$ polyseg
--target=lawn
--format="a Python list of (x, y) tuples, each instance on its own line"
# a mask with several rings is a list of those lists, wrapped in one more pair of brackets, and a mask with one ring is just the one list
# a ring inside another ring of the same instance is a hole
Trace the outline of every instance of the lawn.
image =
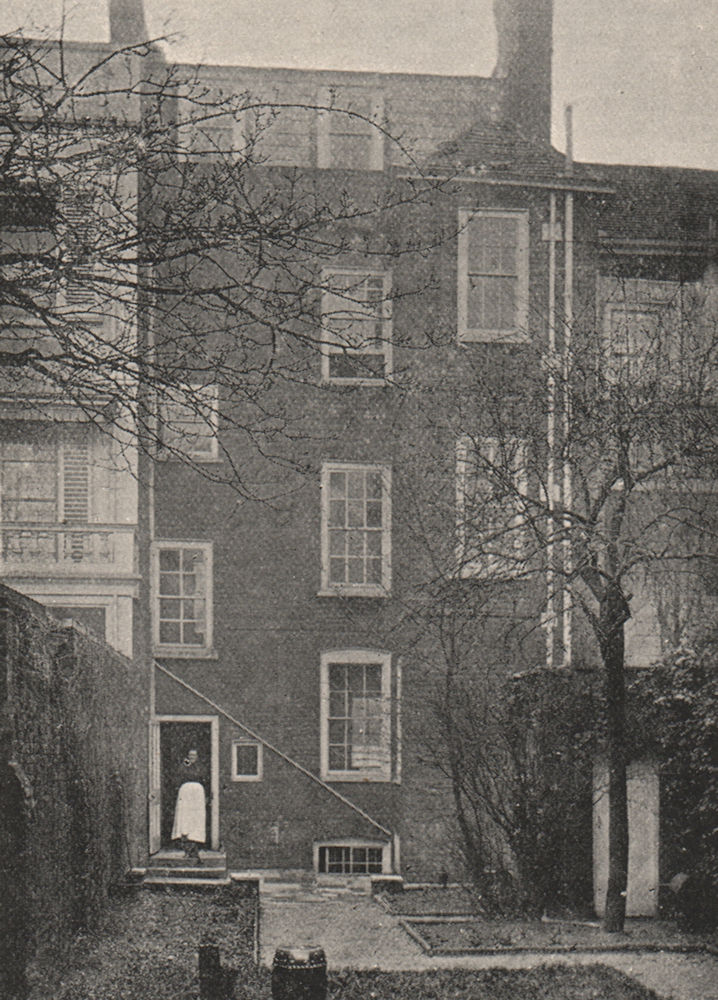
[(505, 949), (514, 950), (518, 949), (550, 951), (555, 950), (661, 950), (671, 949), (685, 951), (702, 949), (705, 945), (705, 938), (678, 931), (672, 924), (654, 920), (627, 920), (624, 934), (608, 934), (597, 924), (585, 924), (568, 921), (477, 919), (464, 922), (453, 922), (437, 920), (408, 921), (434, 954), (451, 954), (477, 950), (495, 951)]
[(330, 982), (330, 1000), (607, 1000), (658, 1000), (657, 995), (618, 971), (597, 965), (579, 967), (553, 966), (514, 970), (494, 969), (476, 971), (463, 969), (396, 973), (368, 972), (349, 972), (332, 976)]
[(242, 969), (242, 981), (253, 978), (254, 900), (243, 897), (235, 890), (218, 888), (210, 893), (140, 891), (135, 895), (112, 903), (101, 928), (78, 936), (74, 943), (67, 969), (63, 974), (37, 973), (31, 984), (30, 1000), (190, 1000), (198, 995), (197, 971), (199, 943), (207, 938), (220, 946), (221, 964)]

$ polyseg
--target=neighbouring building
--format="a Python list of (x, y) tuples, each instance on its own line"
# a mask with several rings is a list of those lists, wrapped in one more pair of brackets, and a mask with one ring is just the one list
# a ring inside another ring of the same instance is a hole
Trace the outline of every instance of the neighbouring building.
[[(46, 432), (46, 417), (37, 406), (32, 421), (7, 393), (0, 469), (4, 581), (60, 612), (87, 622), (123, 652), (144, 651), (150, 703), (148, 855), (170, 852), (177, 763), (194, 746), (205, 763), (210, 790), (208, 848), (233, 869), (305, 869), (344, 876), (395, 873), (423, 881), (461, 873), (461, 861), (449, 780), (431, 762), (432, 717), (442, 678), (437, 586), (453, 577), (457, 593), (482, 590), (481, 620), (473, 622), (473, 645), (499, 672), (597, 661), (597, 650), (577, 611), (551, 593), (546, 576), (511, 573), (524, 556), (520, 536), (486, 553), (486, 531), (515, 510), (506, 498), (482, 522), (483, 546), (466, 514), (482, 487), (474, 452), (495, 466), (498, 450), (512, 442), (500, 465), (520, 484), (525, 442), (537, 430), (526, 387), (536, 381), (537, 344), (567, 349), (567, 331), (597, 330), (613, 362), (630, 365), (667, 312), (682, 317), (684, 290), (712, 299), (715, 275), (718, 172), (574, 163), (550, 146), (552, 0), (495, 0), (500, 59), (491, 78), (207, 66), (177, 67), (178, 77), (198, 77), (210, 93), (257, 95), (277, 109), (257, 139), (261, 160), (252, 174), (258, 184), (306, 184), (321, 196), (345, 192), (355, 206), (404, 190), (386, 212), (355, 211), (341, 223), (341, 252), (316, 253), (312, 304), (297, 335), (318, 347), (289, 356), (293, 373), (272, 396), (289, 432), (277, 447), (276, 461), (257, 456), (220, 389), (208, 395), (218, 414), (211, 434), (185, 410), (159, 405), (170, 447), (138, 478), (115, 456), (103, 435), (70, 415)], [(648, 667), (675, 641), (679, 609), (714, 615), (716, 588), (685, 592), (636, 580), (627, 634), (629, 666)], [(643, 760), (632, 768), (634, 830), (645, 828), (629, 894), (629, 912), (656, 913), (660, 828), (658, 771)], [(250, 115), (203, 124), (201, 141), (220, 157), (245, 144), (258, 121)], [(243, 500), (221, 480), (233, 462), (267, 485), (264, 502)], [(596, 882), (603, 880), (604, 797), (595, 804)], [(138, 4), (117, 4), (112, 24), (143, 31)], [(505, 406), (510, 424), (502, 442), (486, 426)], [(178, 121), (189, 157), (199, 141), (191, 122)], [(560, 495), (563, 471), (554, 460), (546, 487)]]

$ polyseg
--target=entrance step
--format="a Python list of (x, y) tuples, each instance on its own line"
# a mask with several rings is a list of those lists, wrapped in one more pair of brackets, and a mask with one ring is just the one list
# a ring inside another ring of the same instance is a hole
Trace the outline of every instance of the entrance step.
[(229, 885), (230, 881), (227, 870), (226, 857), (224, 852), (199, 850), (200, 865), (196, 863), (179, 850), (164, 850), (152, 855), (147, 863), (142, 880), (142, 886), (157, 888), (183, 887), (187, 888), (208, 886)]
[(181, 876), (177, 875), (165, 876), (152, 875), (148, 872), (144, 878), (142, 884), (144, 888), (169, 889), (196, 889), (215, 888), (219, 886), (228, 886), (232, 884), (228, 877), (220, 878), (208, 878), (197, 876)]

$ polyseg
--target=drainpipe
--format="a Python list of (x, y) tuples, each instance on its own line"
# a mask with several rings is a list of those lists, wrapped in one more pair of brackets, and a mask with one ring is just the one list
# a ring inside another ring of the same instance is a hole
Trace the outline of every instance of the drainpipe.
[[(574, 196), (572, 192), (567, 192), (565, 198), (564, 271), (564, 332), (562, 377), (564, 382), (563, 401), (563, 444), (564, 452), (562, 494), (564, 511), (569, 513), (572, 503), (572, 476), (568, 449), (571, 424), (571, 399), (569, 389), (569, 381), (571, 370), (571, 342), (574, 317)], [(570, 537), (571, 517), (566, 513), (563, 519), (563, 571), (565, 584), (562, 588), (563, 667), (570, 666), (572, 650), (572, 611), (569, 591), (566, 585), (572, 570), (572, 549)], [(573, 175), (573, 122), (572, 107), (568, 105), (565, 112), (566, 134), (566, 159), (565, 164), (567, 177)]]
[(554, 665), (555, 621), (555, 603), (554, 590), (555, 584), (553, 535), (555, 528), (553, 517), (555, 506), (555, 421), (556, 387), (553, 367), (555, 355), (556, 269), (556, 193), (550, 193), (549, 239), (548, 243), (549, 257), (548, 319), (547, 440), (547, 478), (548, 534), (546, 552), (547, 563), (546, 568), (546, 665), (550, 670)]

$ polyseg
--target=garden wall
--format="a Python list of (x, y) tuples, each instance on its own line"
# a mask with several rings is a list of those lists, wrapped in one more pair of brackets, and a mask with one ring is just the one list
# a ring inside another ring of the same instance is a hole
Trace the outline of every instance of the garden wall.
[[(140, 861), (146, 846), (147, 742), (148, 703), (146, 671), (77, 628), (63, 627), (39, 605), (0, 584), (0, 659), (2, 663), (0, 740), (4, 813), (1, 836), (6, 854), (0, 867), (0, 891), (13, 908), (9, 921), (15, 933), (6, 939), (12, 962), (0, 961), (0, 979), (15, 976), (16, 984), (6, 983), (5, 995), (22, 995), (22, 966), (25, 961), (55, 961), (75, 932), (99, 919), (112, 884)], [(26, 941), (19, 954), (15, 939)]]

